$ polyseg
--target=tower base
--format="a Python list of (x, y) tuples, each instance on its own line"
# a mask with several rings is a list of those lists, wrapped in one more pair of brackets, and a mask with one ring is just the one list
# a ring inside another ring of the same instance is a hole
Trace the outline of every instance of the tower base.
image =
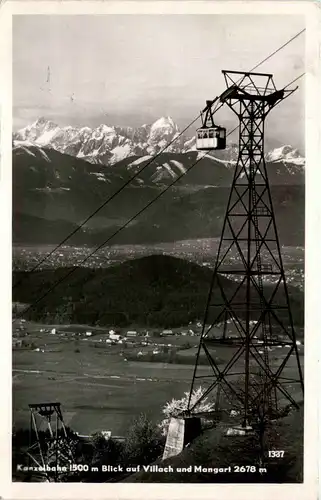
[(168, 430), (165, 447), (163, 455), (163, 460), (181, 453), (185, 446), (189, 443), (201, 433), (201, 422), (200, 418), (194, 417), (176, 418), (171, 418)]

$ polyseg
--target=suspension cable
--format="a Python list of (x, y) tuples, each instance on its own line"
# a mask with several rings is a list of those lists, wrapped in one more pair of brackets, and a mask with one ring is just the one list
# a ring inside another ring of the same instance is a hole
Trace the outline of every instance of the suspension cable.
[[(96, 209), (58, 244), (46, 255), (31, 269), (31, 272), (35, 271), (42, 264), (65, 243), (81, 229), (82, 229), (87, 222), (88, 222), (96, 215), (137, 177), (152, 163), (172, 144), (189, 128), (197, 121), (200, 115), (199, 115), (176, 136), (159, 152), (118, 189), (110, 196)], [(22, 280), (14, 284), (12, 288), (14, 289), (21, 284)]]
[[(58, 280), (43, 294), (24, 310), (13, 320), (13, 324), (16, 321), (30, 310), (32, 309), (50, 293), (58, 286), (68, 278), (102, 248), (113, 238), (117, 235), (124, 229), (136, 218), (144, 212), (184, 176), (192, 170), (207, 154), (207, 152), (203, 153), (205, 154), (199, 155), (197, 159), (185, 172), (180, 175), (171, 183), (154, 198), (149, 202), (123, 225), (119, 228), (102, 243), (97, 247), (76, 266), (69, 270), (63, 277)], [(233, 132), (239, 128), (239, 124), (231, 131), (226, 135), (226, 137), (230, 136)], [(305, 74), (301, 74), (300, 76), (295, 79), (295, 81), (302, 77)], [(286, 86), (288, 87), (293, 82), (289, 82), (291, 83)]]
[[(113, 238), (129, 225), (132, 221), (140, 215), (146, 210), (154, 203), (164, 194), (185, 175), (189, 172), (205, 157), (207, 153), (205, 153), (198, 158), (185, 172), (180, 175), (170, 184), (133, 216), (124, 224), (119, 228), (102, 243), (98, 246), (88, 255), (76, 266), (72, 268), (63, 276), (59, 279), (45, 292), (34, 302), (21, 312), (13, 321), (13, 323), (33, 308), (58, 286), (73, 274), (77, 270), (84, 264), (95, 254), (102, 248)], [(28, 274), (32, 272), (30, 271)]]
[[(192, 121), (176, 136), (158, 153), (139, 170), (127, 181), (109, 197), (81, 223), (71, 232), (33, 267), (30, 271), (31, 272), (35, 271), (65, 243), (73, 236), (84, 227), (84, 225), (92, 219), (96, 215), (138, 176), (152, 163), (172, 144), (180, 137), (198, 120), (202, 113), (198, 113), (200, 114)], [(306, 29), (304, 28), (281, 46), (253, 67), (249, 72), (251, 72), (257, 68), (301, 35)], [(286, 88), (304, 75), (304, 73), (288, 84)], [(222, 102), (213, 112), (217, 112), (223, 106)], [(13, 289), (20, 285), (23, 279), (13, 285)], [(231, 133), (235, 131), (239, 127), (236, 127)]]

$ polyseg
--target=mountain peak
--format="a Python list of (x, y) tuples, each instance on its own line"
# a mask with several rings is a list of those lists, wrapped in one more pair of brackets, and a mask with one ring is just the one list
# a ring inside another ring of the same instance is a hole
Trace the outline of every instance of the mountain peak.
[(39, 117), (33, 124), (34, 125), (42, 125), (46, 124), (49, 120), (48, 120), (43, 116)]
[(290, 145), (283, 145), (283, 146), (276, 148), (269, 152), (266, 156), (266, 160), (269, 161), (273, 162), (280, 161), (293, 161), (297, 162), (302, 160), (303, 162), (305, 158), (302, 158), (298, 150), (294, 148)]
[(39, 118), (31, 125), (34, 126), (44, 126), (48, 125), (57, 127), (57, 124), (52, 121), (48, 119), (43, 116)]
[(42, 116), (38, 118), (37, 121), (39, 123), (44, 123), (48, 121), (44, 116)]
[(114, 126), (110, 126), (105, 124), (101, 124), (97, 127), (97, 131), (98, 130), (105, 132), (115, 132), (115, 128)]
[(160, 118), (153, 123), (152, 128), (157, 128), (170, 127), (176, 129), (178, 129), (178, 127), (170, 116), (164, 117), (166, 116), (164, 116)]
[(28, 126), (24, 129), (22, 130), (31, 130), (29, 131), (44, 130), (49, 131), (54, 129), (58, 129), (60, 128), (57, 124), (50, 120), (49, 120), (42, 116), (43, 117), (38, 118), (35, 122)]

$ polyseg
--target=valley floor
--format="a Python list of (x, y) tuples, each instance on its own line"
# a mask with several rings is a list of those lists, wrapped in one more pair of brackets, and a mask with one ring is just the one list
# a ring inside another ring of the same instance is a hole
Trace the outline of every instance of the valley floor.
[(101, 430), (111, 430), (113, 435), (124, 435), (131, 420), (142, 412), (147, 413), (154, 422), (161, 420), (161, 409), (168, 400), (181, 397), (190, 388), (193, 366), (151, 362), (127, 361), (125, 357), (119, 355), (119, 346), (107, 346), (97, 349), (89, 342), (83, 342), (73, 339), (62, 339), (46, 334), (39, 334), (40, 325), (37, 332), (30, 335), (34, 343), (33, 349), (18, 349), (13, 351), (13, 424), (16, 428), (29, 426), (29, 413), (28, 404), (44, 401), (59, 401), (62, 405), (65, 421), (72, 429), (83, 434), (89, 434)]
[[(124, 435), (132, 419), (142, 413), (146, 413), (155, 423), (162, 420), (162, 408), (171, 398), (179, 399), (190, 389), (194, 366), (190, 364), (181, 364), (133, 361), (127, 360), (119, 346), (110, 346), (102, 344), (102, 348), (94, 348), (93, 342), (86, 342), (73, 337), (60, 337), (46, 333), (40, 333), (41, 326), (33, 323), (30, 336), (34, 343), (32, 349), (14, 349), (13, 354), (13, 424), (15, 428), (29, 427), (29, 413), (28, 404), (46, 401), (59, 401), (62, 405), (65, 421), (72, 429), (82, 434), (88, 434), (102, 430), (111, 430), (113, 435)], [(271, 362), (279, 363), (286, 356), (287, 348), (275, 348), (271, 355)], [(296, 378), (295, 355), (291, 355), (285, 376)], [(224, 364), (232, 357), (231, 348), (224, 346), (217, 354)], [(199, 366), (200, 374), (210, 373), (208, 366)], [(300, 360), (303, 365), (304, 345), (299, 345)], [(181, 341), (180, 337), (172, 337), (168, 342), (173, 343)], [(292, 389), (294, 398), (299, 389), (294, 385)], [(193, 343), (198, 345), (199, 337), (193, 337)], [(136, 349), (128, 346), (126, 352)], [(241, 363), (236, 370), (242, 371)], [(165, 342), (163, 338), (156, 341)]]

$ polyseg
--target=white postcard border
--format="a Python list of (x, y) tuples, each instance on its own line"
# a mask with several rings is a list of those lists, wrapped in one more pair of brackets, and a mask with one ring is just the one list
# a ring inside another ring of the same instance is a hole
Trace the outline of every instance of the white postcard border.
[[(293, 498), (312, 499), (317, 498), (318, 484), (318, 458), (319, 454), (318, 411), (320, 385), (319, 362), (320, 354), (319, 315), (321, 291), (320, 241), (321, 227), (321, 167), (320, 163), (321, 151), (321, 80), (320, 61), (321, 39), (320, 3), (311, 1), (263, 2), (254, 0), (245, 2), (239, 1), (114, 1), (22, 1), (8, 0), (0, 6), (0, 109), (1, 115), (0, 202), (1, 252), (1, 304), (0, 311), (2, 323), (1, 391), (2, 403), (0, 434), (0, 497), (7, 499), (58, 499), (84, 498), (139, 499), (143, 498), (156, 499), (202, 499), (224, 498), (239, 500), (282, 498)], [(84, 15), (97, 14), (174, 14), (178, 15), (191, 14), (273, 14), (304, 15), (306, 19), (306, 168), (306, 190), (305, 321), (305, 427), (304, 484), (185, 484), (132, 484), (128, 483), (88, 484), (53, 484), (43, 483), (36, 484), (12, 483), (11, 478), (11, 282), (11, 168), (12, 112), (11, 40), (12, 24), (12, 15), (25, 15), (40, 14), (65, 15), (80, 14)]]

